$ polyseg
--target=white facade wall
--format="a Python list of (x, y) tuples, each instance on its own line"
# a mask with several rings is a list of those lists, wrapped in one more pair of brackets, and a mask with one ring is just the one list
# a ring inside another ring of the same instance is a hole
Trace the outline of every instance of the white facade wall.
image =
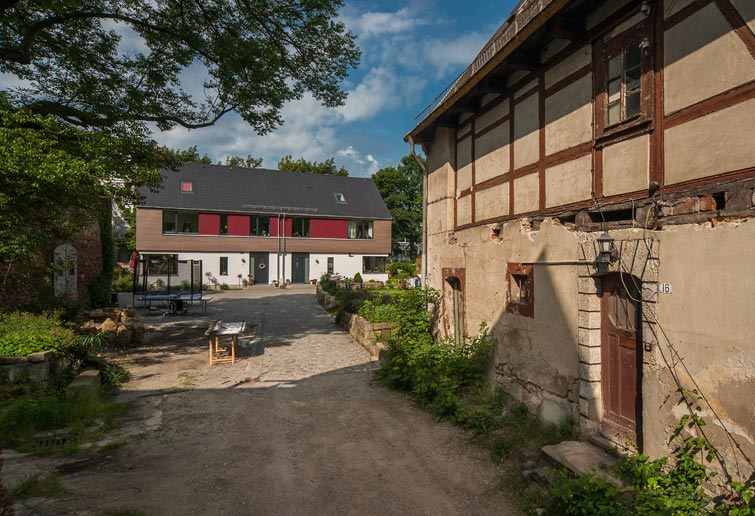
[[(206, 284), (210, 283), (207, 273), (217, 280), (218, 285), (225, 283), (230, 286), (237, 286), (239, 282), (238, 274), (242, 274), (242, 279), (246, 278), (249, 273), (249, 253), (229, 252), (211, 253), (191, 252), (175, 253), (167, 251), (152, 251), (143, 254), (178, 254), (178, 260), (202, 260), (204, 278), (202, 282)], [(359, 271), (364, 281), (372, 280), (387, 281), (388, 273), (363, 273), (363, 256), (387, 256), (383, 255), (340, 254), (336, 253), (329, 254), (309, 253), (309, 280), (318, 280), (327, 270), (328, 257), (332, 257), (334, 261), (334, 273), (351, 278)], [(280, 278), (282, 282), (286, 280), (291, 280), (292, 262), (292, 256), (290, 252), (280, 256), (276, 253), (269, 253), (268, 268), (270, 282)], [(228, 274), (220, 276), (220, 257), (228, 257)]]

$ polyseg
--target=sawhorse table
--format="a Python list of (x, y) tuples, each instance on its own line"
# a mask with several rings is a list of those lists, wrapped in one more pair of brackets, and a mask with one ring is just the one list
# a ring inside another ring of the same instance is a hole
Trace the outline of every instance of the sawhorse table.
[[(242, 335), (245, 329), (245, 321), (235, 322), (225, 322), (218, 320), (212, 323), (204, 335), (209, 338), (209, 363), (211, 365), (217, 362), (231, 361), (232, 364), (235, 363), (236, 351), (238, 347), (239, 336)], [(231, 337), (230, 350), (230, 354), (227, 347), (221, 347), (219, 341), (221, 336)]]

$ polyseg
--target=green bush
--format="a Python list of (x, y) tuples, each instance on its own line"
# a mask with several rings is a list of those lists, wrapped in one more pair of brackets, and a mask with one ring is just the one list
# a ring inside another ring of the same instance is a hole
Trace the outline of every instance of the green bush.
[(391, 278), (402, 279), (406, 279), (414, 277), (417, 275), (417, 271), (416, 264), (412, 262), (392, 262), (387, 265), (387, 269)]
[(112, 290), (115, 292), (131, 292), (133, 288), (133, 277), (130, 273), (116, 278), (112, 284)]
[[(460, 345), (453, 346), (448, 342), (437, 342), (433, 335), (434, 317), (427, 309), (430, 304), (437, 306), (439, 292), (432, 290), (413, 289), (393, 299), (393, 305), (399, 317), (397, 330), (389, 342), (386, 360), (381, 363), (380, 378), (389, 386), (410, 392), (417, 401), (438, 417), (448, 417), (463, 425), (471, 418), (478, 418), (477, 414), (470, 412), (465, 414), (461, 396), (466, 392), (479, 392), (485, 386), (486, 378), (480, 369), (492, 349), (488, 340), (481, 337), (466, 340)], [(481, 334), (487, 329), (482, 325)]]
[(319, 280), (321, 288), (326, 292), (331, 295), (335, 295), (338, 290), (338, 286), (336, 281), (332, 280), (328, 274), (323, 274)]
[(39, 315), (23, 312), (13, 312), (0, 315), (0, 356), (25, 356), (40, 351), (51, 350), (57, 355), (61, 355), (76, 343), (76, 336), (72, 330), (62, 327), (59, 314), (55, 312)]
[(358, 271), (354, 276), (353, 281), (355, 283), (360, 287), (363, 281), (361, 275)]

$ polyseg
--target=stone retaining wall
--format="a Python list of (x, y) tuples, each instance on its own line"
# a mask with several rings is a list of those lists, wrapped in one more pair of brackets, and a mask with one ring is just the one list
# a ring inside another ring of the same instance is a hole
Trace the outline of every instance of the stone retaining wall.
[(53, 366), (53, 355), (51, 351), (42, 351), (23, 357), (0, 357), (0, 384), (4, 385), (8, 385), (27, 379), (33, 383), (43, 383), (47, 381)]
[[(371, 355), (383, 359), (386, 348), (387, 342), (396, 327), (396, 323), (372, 323), (357, 315), (346, 312), (342, 312), (340, 316), (340, 325), (358, 342), (369, 351)], [(335, 305), (335, 298), (323, 290), (318, 283), (316, 294), (317, 301), (324, 309), (328, 310)]]

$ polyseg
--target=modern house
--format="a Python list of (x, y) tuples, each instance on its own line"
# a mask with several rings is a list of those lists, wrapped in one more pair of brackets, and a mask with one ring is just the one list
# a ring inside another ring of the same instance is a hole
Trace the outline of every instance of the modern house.
[(371, 179), (319, 175), (269, 170), (187, 163), (177, 172), (164, 172), (160, 191), (143, 191), (143, 200), (137, 208), (136, 248), (143, 257), (156, 257), (169, 265), (181, 260), (201, 260), (204, 273), (211, 283), (234, 285), (250, 280), (257, 284), (307, 283), (328, 272), (352, 278), (358, 272), (366, 282), (370, 279), (387, 280), (386, 262), (391, 250), (391, 216)]
[[(755, 463), (755, 221), (755, 3), (751, 0), (522, 0), (470, 66), (422, 113), (406, 138), (412, 149), (420, 143), (427, 156), (424, 215), (425, 281), (443, 293), (441, 331), (457, 337), (474, 334), (484, 320), (498, 341), (490, 379), (546, 421), (574, 420), (583, 436), (623, 445), (628, 438), (649, 456), (668, 454), (676, 423), (700, 401), (706, 436), (718, 447), (730, 477), (748, 478)], [(691, 405), (681, 401), (680, 388), (696, 399)]]

